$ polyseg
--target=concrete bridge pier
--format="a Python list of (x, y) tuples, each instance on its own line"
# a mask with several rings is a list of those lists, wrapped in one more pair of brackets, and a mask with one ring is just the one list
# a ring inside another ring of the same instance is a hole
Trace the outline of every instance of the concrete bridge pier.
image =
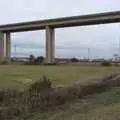
[(11, 36), (10, 32), (6, 32), (5, 34), (6, 40), (6, 59), (9, 63), (11, 60)]
[(5, 52), (4, 43), (5, 41), (4, 40), (5, 36), (4, 38), (4, 33), (2, 32), (0, 32), (0, 63), (4, 61), (5, 56)]
[(46, 26), (46, 62), (45, 60), (46, 64), (53, 64), (55, 61), (55, 57), (54, 59), (55, 55), (55, 30), (54, 29), (49, 27), (50, 26)]

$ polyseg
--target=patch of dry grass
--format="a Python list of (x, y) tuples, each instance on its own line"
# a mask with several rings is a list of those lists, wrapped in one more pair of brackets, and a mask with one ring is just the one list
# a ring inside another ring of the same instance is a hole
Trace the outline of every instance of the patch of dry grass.
[(59, 84), (64, 85), (66, 86), (71, 85), (78, 82), (79, 80), (79, 83), (84, 84), (90, 82), (90, 78), (97, 78), (103, 76), (112, 72), (116, 72), (120, 71), (120, 67), (102, 67), (98, 65), (71, 65), (53, 66), (34, 66), (16, 65), (1, 65), (0, 68), (0, 88), (14, 88), (18, 89), (22, 88), (26, 88), (27, 85), (32, 84), (30, 83), (40, 79), (43, 75), (48, 76), (52, 81), (54, 86)]
[(69, 103), (60, 108), (55, 110), (56, 111), (51, 111), (44, 113), (37, 113), (31, 114), (28, 118), (28, 120), (118, 120), (115, 118), (119, 118), (120, 116), (120, 88), (118, 87), (119, 88), (114, 88), (110, 91), (95, 95), (89, 96), (84, 99), (75, 101), (76, 102)]

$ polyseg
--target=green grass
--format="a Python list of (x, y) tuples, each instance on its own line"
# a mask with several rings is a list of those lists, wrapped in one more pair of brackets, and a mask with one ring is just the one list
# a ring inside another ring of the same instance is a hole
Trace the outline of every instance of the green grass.
[[(38, 80), (44, 75), (48, 76), (52, 81), (54, 86), (59, 85), (64, 85), (69, 86), (67, 85), (72, 85), (77, 82), (83, 84), (91, 82), (93, 82), (88, 79), (92, 78), (96, 78), (99, 77), (104, 76), (112, 72), (118, 72), (120, 71), (120, 67), (103, 67), (96, 65), (72, 65), (52, 66), (36, 66), (16, 65), (1, 65), (0, 68), (0, 88), (9, 88), (14, 89), (27, 88), (28, 85)], [(56, 110), (43, 113), (37, 113), (31, 114), (28, 116), (28, 120), (114, 120), (115, 117), (120, 115), (120, 88), (113, 88), (111, 91), (92, 96), (90, 96), (84, 99), (75, 101), (76, 102), (71, 103), (67, 103), (67, 104), (62, 106), (62, 108), (56, 109)]]
[(113, 88), (111, 91), (96, 95), (87, 97), (81, 100), (78, 100), (72, 103), (69, 103), (65, 105), (60, 108), (53, 111), (49, 111), (44, 113), (35, 113), (28, 116), (28, 120), (116, 120), (115, 118), (119, 117), (120, 115), (120, 88)]
[(38, 80), (44, 75), (48, 76), (53, 82), (53, 85), (71, 85), (78, 81), (82, 84), (90, 82), (92, 82), (87, 79), (98, 77), (101, 76), (103, 76), (112, 72), (116, 72), (120, 71), (120, 67), (103, 67), (96, 65), (98, 66), (88, 65), (73, 65), (55, 66), (34, 66), (16, 65), (7, 65), (9, 66), (2, 65), (4, 66), (0, 66), (0, 88), (16, 88), (14, 89), (26, 88), (26, 86), (35, 81)]

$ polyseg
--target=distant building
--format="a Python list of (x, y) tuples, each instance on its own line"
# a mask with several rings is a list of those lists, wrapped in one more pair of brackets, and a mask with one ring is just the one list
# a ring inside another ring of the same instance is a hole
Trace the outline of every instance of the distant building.
[(21, 62), (25, 62), (29, 61), (29, 58), (27, 57), (12, 57), (11, 59), (14, 61)]

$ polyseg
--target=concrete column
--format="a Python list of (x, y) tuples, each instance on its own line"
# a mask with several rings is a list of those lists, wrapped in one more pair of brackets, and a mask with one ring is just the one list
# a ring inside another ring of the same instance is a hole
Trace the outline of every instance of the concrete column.
[(49, 27), (48, 25), (46, 28), (46, 63), (51, 64), (55, 62), (55, 57), (54, 59), (55, 55), (55, 30), (54, 29)]
[(0, 32), (0, 63), (4, 61), (5, 56), (5, 52), (4, 49), (5, 51), (4, 46), (4, 33), (2, 32)]
[(11, 59), (11, 36), (9, 32), (7, 32), (6, 35), (6, 59), (9, 63)]

